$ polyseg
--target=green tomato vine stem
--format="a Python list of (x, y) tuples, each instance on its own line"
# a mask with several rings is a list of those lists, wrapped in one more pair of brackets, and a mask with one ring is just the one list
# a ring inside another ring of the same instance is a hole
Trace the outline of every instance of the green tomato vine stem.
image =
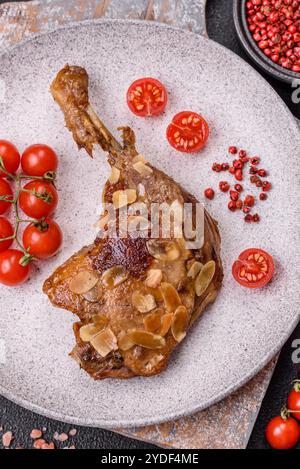
[(54, 182), (57, 173), (50, 171), (43, 176), (30, 176), (22, 174), (16, 175), (10, 173), (5, 168), (2, 156), (0, 156), (0, 168), (1, 172), (5, 173), (8, 179), (15, 182), (16, 186), (16, 191), (15, 196), (13, 199), (8, 195), (0, 196), (0, 201), (4, 201), (12, 204), (14, 208), (15, 218), (14, 234), (5, 238), (0, 238), (0, 242), (10, 240), (14, 240), (24, 255), (20, 260), (20, 264), (25, 267), (27, 265), (34, 259), (28, 251), (23, 246), (18, 237), (19, 228), (21, 223), (40, 225), (44, 230), (47, 225), (44, 218), (40, 220), (34, 219), (22, 219), (19, 215), (19, 201), (20, 193), (23, 192), (29, 193), (49, 204), (52, 202), (52, 195), (46, 191), (40, 194), (33, 190), (24, 189), (21, 184), (22, 180), (38, 180), (52, 182)]

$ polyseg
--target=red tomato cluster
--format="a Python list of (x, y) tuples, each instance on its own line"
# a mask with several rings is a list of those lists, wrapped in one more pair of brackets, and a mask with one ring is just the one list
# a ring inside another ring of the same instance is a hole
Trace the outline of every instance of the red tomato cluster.
[(275, 449), (290, 449), (296, 446), (300, 440), (300, 425), (298, 421), (300, 421), (300, 381), (295, 379), (293, 390), (289, 393), (288, 400), (288, 408), (283, 409), (280, 416), (277, 416), (270, 420), (266, 428), (266, 438), (271, 447)]
[[(209, 136), (209, 126), (202, 116), (191, 111), (183, 111), (174, 116), (172, 121), (167, 128), (167, 139), (171, 146), (177, 150), (186, 153), (196, 152), (203, 148), (207, 141)], [(127, 102), (130, 109), (134, 114), (140, 117), (146, 117), (157, 116), (165, 111), (168, 101), (168, 94), (164, 85), (156, 79), (147, 77), (136, 80), (130, 86), (127, 92)]]
[[(21, 158), (17, 149), (12, 143), (5, 140), (0, 140), (0, 215), (6, 213), (13, 204), (15, 211), (15, 224), (14, 228), (6, 217), (0, 217), (0, 283), (9, 286), (19, 285), (29, 278), (30, 262), (34, 259), (45, 259), (54, 255), (62, 244), (62, 232), (58, 224), (50, 218), (56, 208), (58, 201), (58, 195), (53, 183), (58, 164), (57, 155), (49, 146), (40, 144), (32, 145), (25, 150)], [(28, 223), (23, 233), (23, 245), (18, 238), (18, 230), (21, 223)], [(23, 220), (19, 213), (19, 208), (31, 219)], [(21, 162), (23, 174), (16, 174)], [(18, 249), (10, 249), (15, 240)], [(15, 196), (12, 187), (10, 182), (15, 182)], [(29, 180), (24, 186), (21, 182)]]

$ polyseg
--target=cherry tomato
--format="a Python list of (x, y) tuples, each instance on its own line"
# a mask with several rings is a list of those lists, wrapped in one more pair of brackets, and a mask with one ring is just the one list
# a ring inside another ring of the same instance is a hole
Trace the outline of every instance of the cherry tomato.
[(127, 92), (127, 102), (130, 109), (135, 115), (142, 117), (156, 116), (162, 113), (166, 108), (168, 97), (166, 89), (162, 83), (155, 79), (149, 77), (147, 78), (142, 78), (135, 81), (131, 84)]
[(29, 216), (34, 218), (38, 220), (49, 215), (53, 213), (56, 208), (58, 201), (58, 195), (56, 190), (54, 186), (49, 182), (37, 180), (30, 182), (24, 186), (24, 190), (32, 191), (36, 192), (39, 196), (48, 197), (48, 202), (42, 199), (37, 197), (32, 193), (21, 191), (19, 199), (19, 203), (22, 210)]
[(172, 123), (170, 123), (167, 129), (167, 138), (171, 146), (181, 152), (190, 153), (199, 151), (207, 142), (209, 135), (209, 126), (203, 117), (196, 113), (189, 111), (183, 111), (174, 116)]
[(45, 173), (50, 172), (56, 172), (58, 164), (58, 159), (56, 154), (53, 149), (46, 145), (40, 144), (35, 144), (28, 147), (23, 153), (21, 159), (21, 164), (23, 172), (28, 175), (33, 176), (44, 176)]
[[(0, 140), (0, 156), (2, 157), (5, 169), (10, 173), (13, 174), (16, 172), (19, 166), (20, 162), (20, 155), (17, 149), (11, 142), (4, 140)], [(2, 171), (0, 171), (0, 177), (4, 177), (7, 175)]]
[(292, 418), (283, 419), (280, 415), (272, 419), (268, 424), (266, 430), (266, 437), (268, 442), (272, 448), (277, 449), (290, 449), (297, 445), (300, 438), (300, 427), (297, 421)]
[(252, 248), (244, 251), (240, 254), (238, 260), (234, 262), (232, 269), (232, 273), (236, 281), (242, 286), (250, 288), (260, 288), (267, 284), (271, 279), (274, 273), (274, 262), (272, 257), (266, 252), (258, 248)]
[[(5, 180), (1, 178), (0, 181), (0, 197), (4, 196), (8, 196), (8, 200), (13, 200), (13, 193), (10, 184)], [(7, 212), (11, 205), (11, 202), (7, 202), (3, 200), (0, 200), (0, 214), (5, 214), (3, 213)]]
[(298, 412), (296, 412), (292, 413), (293, 417), (298, 418), (296, 419), (300, 420), (300, 382), (297, 382), (294, 389), (289, 393), (288, 400), (288, 406), (289, 410), (293, 410)]
[(60, 228), (58, 224), (51, 219), (47, 218), (43, 222), (36, 224), (31, 224), (27, 226), (23, 234), (23, 244), (26, 250), (34, 257), (41, 259), (45, 259), (50, 257), (56, 254), (62, 243), (63, 236)]
[(0, 283), (1, 283), (7, 286), (14, 286), (19, 285), (23, 283), (28, 279), (29, 275), (29, 265), (23, 266), (19, 263), (25, 254), (21, 251), (13, 249), (9, 249), (0, 253)]
[(11, 224), (6, 218), (2, 217), (0, 217), (0, 252), (2, 252), (6, 250), (10, 247), (13, 242), (13, 239), (2, 241), (3, 238), (7, 238), (12, 236), (14, 232), (13, 228)]

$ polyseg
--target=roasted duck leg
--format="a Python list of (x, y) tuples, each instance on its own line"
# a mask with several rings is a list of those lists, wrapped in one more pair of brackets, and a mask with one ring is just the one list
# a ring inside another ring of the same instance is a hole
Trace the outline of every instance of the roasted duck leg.
[[(132, 214), (129, 210), (137, 203), (143, 203), (148, 209), (154, 204), (175, 203), (181, 208), (187, 203), (195, 207), (198, 201), (169, 177), (149, 164), (136, 150), (134, 133), (129, 127), (121, 128), (123, 142), (121, 146), (96, 115), (88, 100), (88, 73), (81, 67), (67, 65), (58, 74), (51, 86), (52, 95), (64, 113), (66, 124), (79, 148), (84, 148), (91, 157), (94, 145), (100, 145), (107, 154), (112, 173), (105, 186), (103, 196), (105, 207), (112, 206), (118, 216), (112, 223), (106, 208), (99, 222), (101, 233), (92, 245), (83, 248), (56, 270), (50, 278), (46, 280), (43, 289), (54, 306), (67, 309), (77, 315), (80, 321), (74, 324), (76, 345), (70, 355), (95, 379), (112, 378), (128, 378), (136, 376), (150, 376), (160, 373), (166, 366), (172, 351), (185, 337), (187, 331), (209, 303), (214, 301), (221, 286), (223, 274), (220, 252), (220, 238), (216, 222), (205, 210), (204, 215), (204, 241), (198, 249), (188, 248), (184, 234), (180, 237), (174, 235), (175, 215), (171, 216), (171, 229), (169, 238), (162, 237), (161, 226), (157, 238), (152, 236), (151, 228), (153, 220), (150, 216), (142, 216), (140, 212)], [(130, 235), (120, 236), (120, 213), (126, 207), (127, 222), (144, 226), (137, 236)], [(109, 233), (113, 223), (117, 234), (114, 238)]]

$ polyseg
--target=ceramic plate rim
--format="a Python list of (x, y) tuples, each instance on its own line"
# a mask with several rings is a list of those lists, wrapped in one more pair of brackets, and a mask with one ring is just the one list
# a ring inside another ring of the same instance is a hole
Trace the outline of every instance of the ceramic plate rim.
[[(135, 419), (133, 424), (132, 420), (124, 419), (106, 420), (86, 418), (78, 418), (44, 408), (18, 396), (0, 384), (0, 394), (12, 402), (38, 414), (46, 417), (81, 426), (100, 427), (110, 429), (118, 427), (125, 427), (142, 426), (156, 424), (187, 416), (205, 409), (215, 404), (228, 396), (240, 388), (250, 380), (270, 362), (280, 350), (299, 322), (300, 313), (282, 336), (280, 341), (265, 355), (264, 359), (254, 366), (245, 376), (234, 383), (228, 386), (204, 404), (197, 405), (196, 403), (187, 404), (184, 410), (169, 412), (154, 418), (148, 417)], [(212, 42), (215, 47), (227, 51), (225, 53), (233, 56), (256, 75), (258, 83), (263, 83), (273, 95), (278, 104), (282, 106), (284, 112), (291, 121), (291, 131), (293, 130), (295, 134), (295, 140), (300, 141), (299, 129), (296, 120), (286, 105), (268, 82), (252, 67), (235, 53), (224, 46), (210, 39), (192, 32), (186, 31), (181, 28), (153, 21), (116, 19), (86, 20), (62, 26), (40, 33), (28, 38), (13, 46), (6, 48), (0, 52), (0, 58), (5, 55), (9, 55), (26, 44), (37, 41), (41, 37), (48, 36), (59, 31), (87, 27), (90, 25), (115, 24), (130, 24), (154, 28), (156, 27), (173, 30), (193, 36), (198, 40)]]

